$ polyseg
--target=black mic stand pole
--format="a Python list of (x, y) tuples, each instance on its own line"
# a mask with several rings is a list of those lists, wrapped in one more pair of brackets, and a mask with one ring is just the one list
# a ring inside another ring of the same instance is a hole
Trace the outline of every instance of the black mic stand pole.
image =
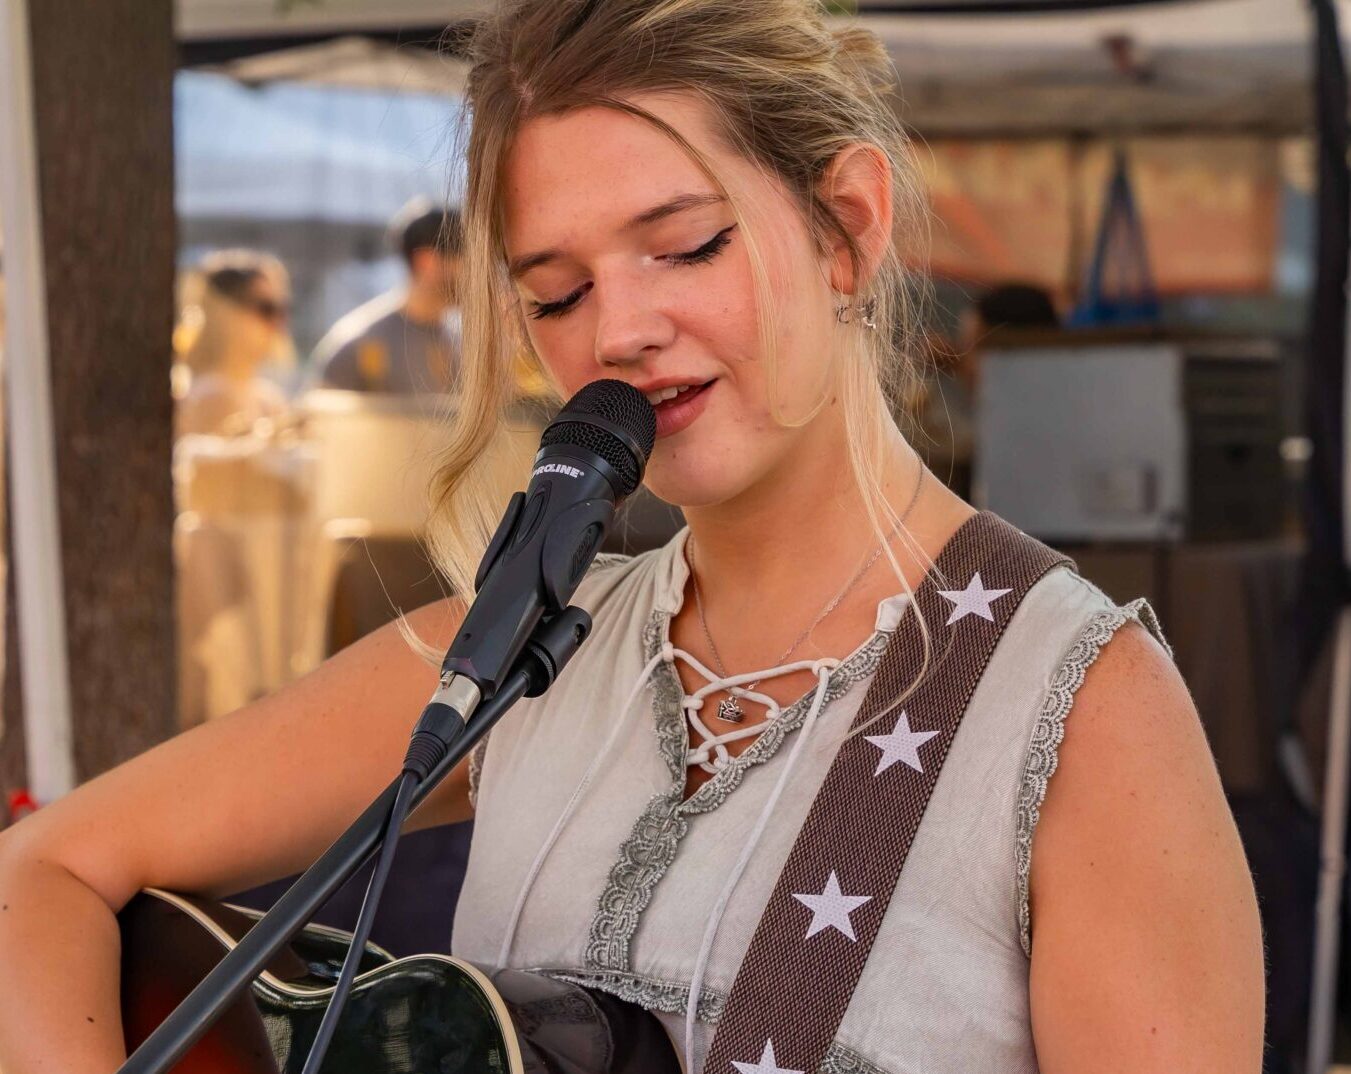
[[(117, 1074), (166, 1074), (260, 973), (292, 936), (307, 924), (330, 897), (379, 849), (398, 785), (398, 777), (271, 908), (122, 1065)], [(538, 696), (551, 684), (591, 631), (591, 619), (581, 608), (569, 607), (540, 624), (512, 671), (495, 694), (480, 701), (448, 752), (414, 792), (414, 808), (428, 795), (509, 708), (523, 696)]]

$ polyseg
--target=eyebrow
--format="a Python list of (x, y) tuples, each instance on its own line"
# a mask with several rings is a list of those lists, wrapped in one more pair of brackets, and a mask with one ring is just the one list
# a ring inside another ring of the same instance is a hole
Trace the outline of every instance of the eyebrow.
[[(622, 231), (630, 231), (656, 222), (669, 216), (692, 209), (726, 202), (722, 195), (709, 193), (701, 194), (690, 193), (680, 195), (637, 214), (620, 227)], [(510, 277), (514, 279), (563, 255), (559, 249), (547, 249), (512, 259), (508, 267)]]

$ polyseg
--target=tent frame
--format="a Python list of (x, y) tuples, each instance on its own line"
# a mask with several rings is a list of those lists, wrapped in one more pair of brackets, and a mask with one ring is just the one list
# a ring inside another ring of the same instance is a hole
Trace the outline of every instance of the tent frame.
[(7, 303), (4, 348), (9, 501), (16, 592), (24, 723), (25, 762), (30, 790), (39, 802), (52, 801), (76, 785), (72, 710), (61, 553), (48, 325), (32, 90), (27, 0), (5, 0), (0, 5), (0, 159), (12, 162), (0, 170), (0, 228), (5, 238), (4, 261)]

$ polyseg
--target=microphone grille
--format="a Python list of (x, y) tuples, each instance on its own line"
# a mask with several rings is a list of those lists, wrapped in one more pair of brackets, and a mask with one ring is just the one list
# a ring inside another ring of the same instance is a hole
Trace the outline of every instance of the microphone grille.
[(630, 495), (641, 481), (642, 473), (655, 441), (656, 429), (655, 412), (645, 396), (635, 388), (621, 381), (611, 379), (592, 382), (581, 389), (569, 400), (542, 435), (541, 448), (560, 443), (576, 444), (601, 457), (615, 470), (625, 485), (623, 495)]
[(609, 379), (595, 381), (585, 386), (574, 395), (562, 409), (560, 416), (586, 414), (598, 416), (628, 432), (633, 438), (645, 459), (649, 457), (655, 441), (656, 427), (655, 411), (643, 394), (623, 381)]

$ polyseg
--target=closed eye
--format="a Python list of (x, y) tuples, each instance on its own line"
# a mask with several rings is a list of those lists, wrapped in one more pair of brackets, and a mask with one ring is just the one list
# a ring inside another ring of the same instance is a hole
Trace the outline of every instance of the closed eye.
[(694, 250), (678, 254), (665, 255), (661, 260), (677, 264), (692, 264), (707, 263), (720, 253), (730, 242), (730, 234), (737, 226), (733, 224), (720, 231), (707, 242)]
[(561, 299), (549, 302), (532, 302), (529, 316), (534, 319), (560, 316), (568, 311), (583, 295), (592, 286), (589, 282), (579, 287)]
[[(693, 250), (660, 256), (657, 260), (673, 266), (705, 264), (711, 261), (722, 252), (731, 241), (731, 233), (738, 225), (732, 224), (715, 234), (710, 240)], [(591, 287), (591, 283), (587, 282), (560, 299), (548, 302), (532, 302), (529, 315), (533, 320), (561, 316), (570, 311)]]

